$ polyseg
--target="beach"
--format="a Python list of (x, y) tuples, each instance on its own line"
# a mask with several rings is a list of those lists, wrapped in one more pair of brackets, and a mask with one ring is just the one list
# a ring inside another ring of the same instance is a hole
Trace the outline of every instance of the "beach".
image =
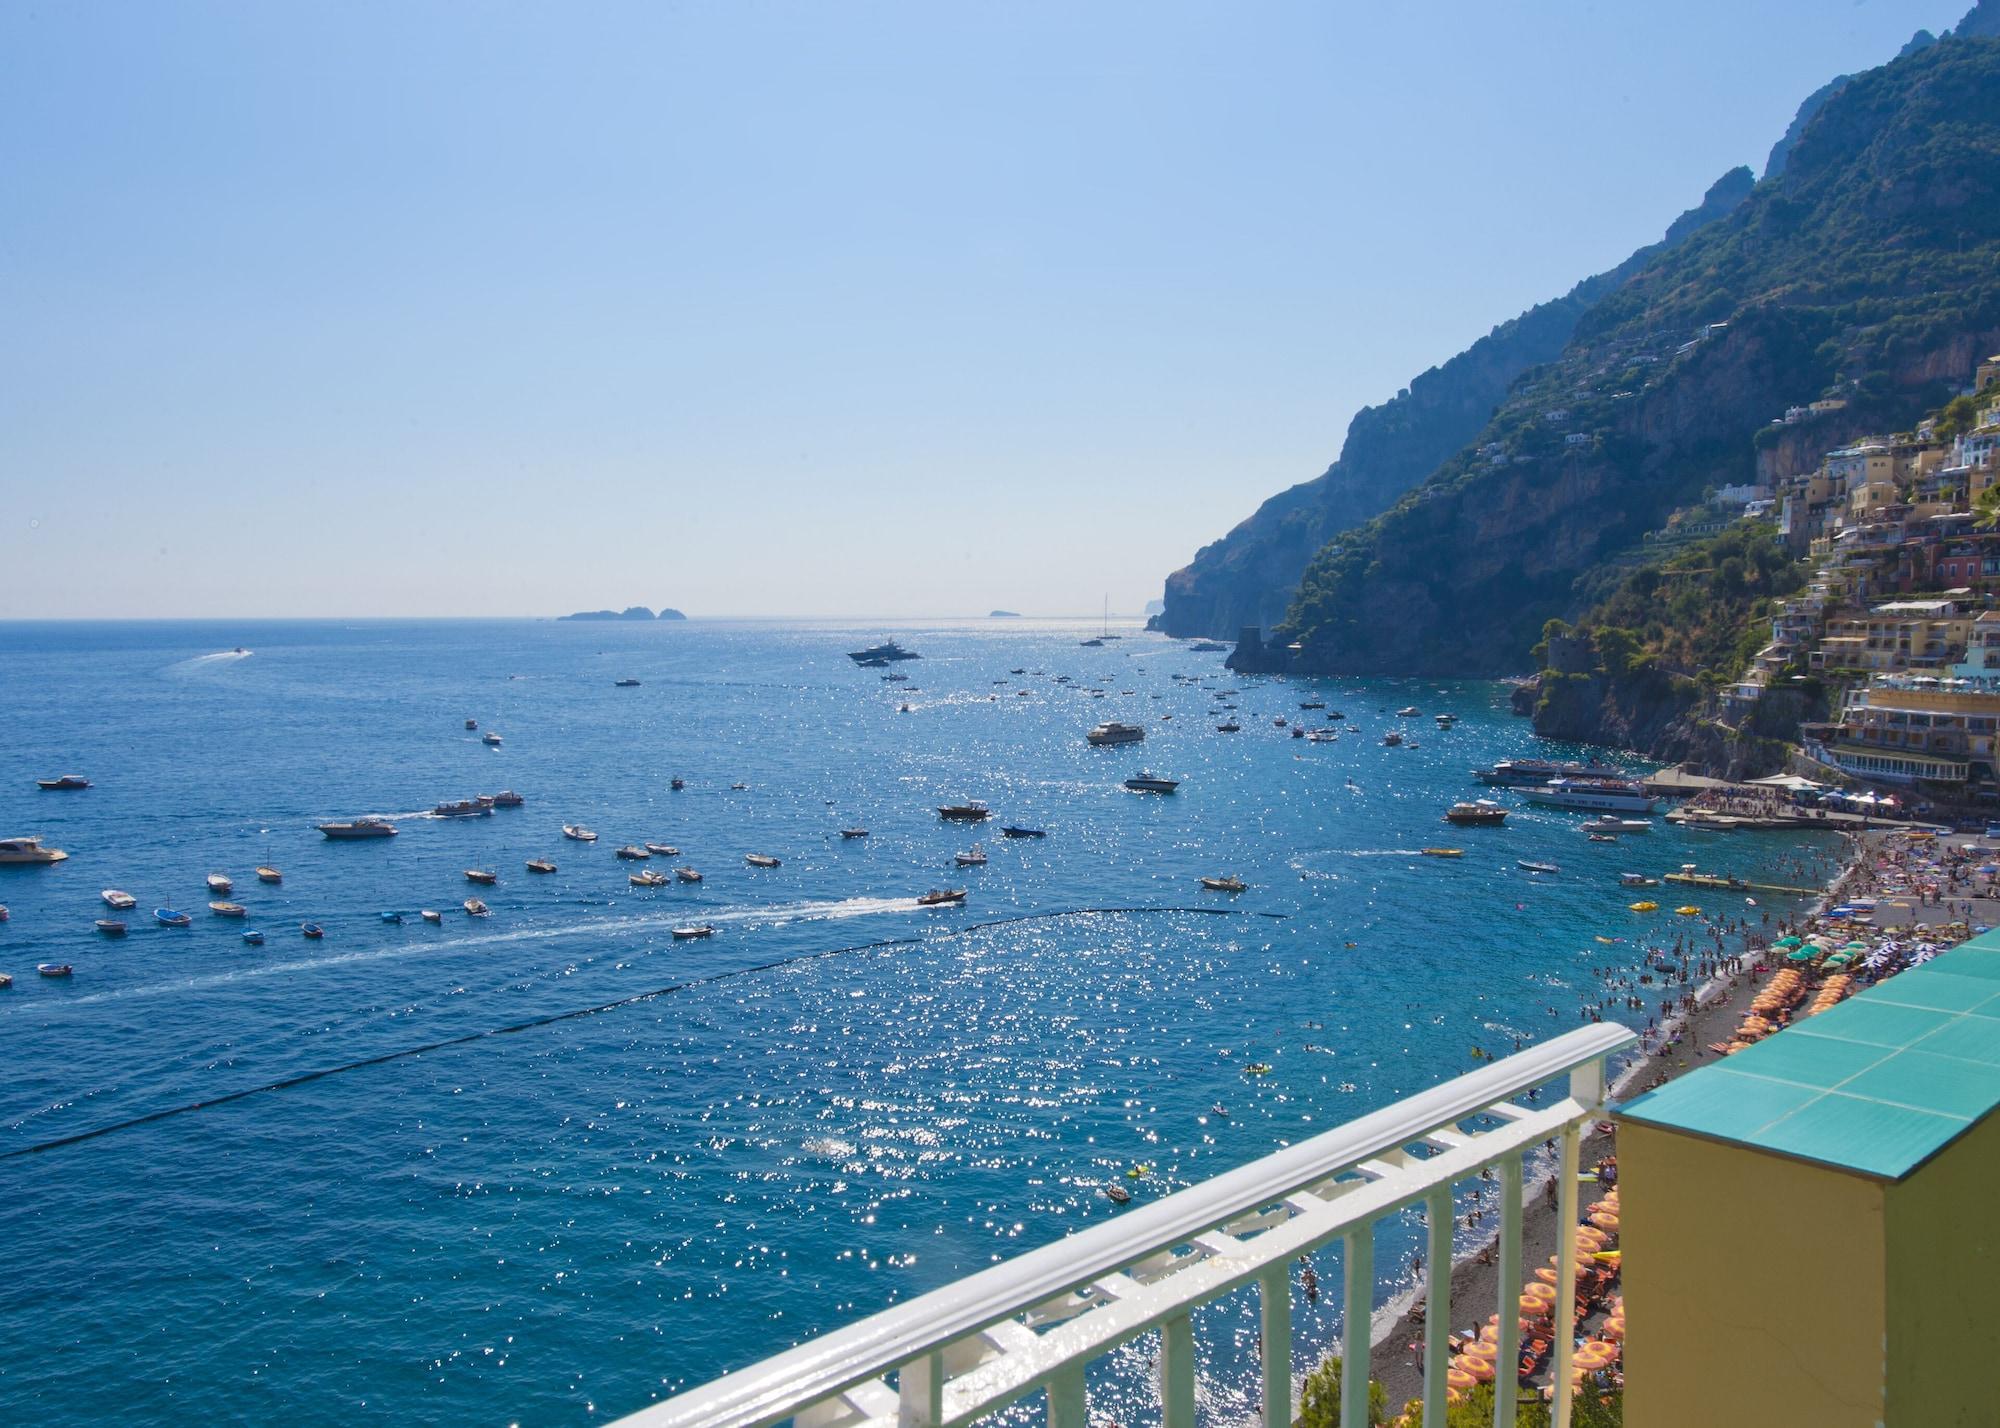
[[(1751, 1012), (1751, 1004), (1783, 963), (1769, 947), (1777, 926), (1806, 932), (1828, 921), (1828, 911), (1848, 899), (1877, 898), (1871, 921), (1879, 929), (1952, 946), (1976, 928), (2000, 922), (2000, 874), (1985, 874), (1984, 839), (1962, 834), (1911, 837), (1911, 826), (1875, 827), (1850, 833), (1848, 854), (1822, 897), (1803, 915), (1747, 930), (1744, 950), (1722, 960), (1714, 973), (1684, 997), (1685, 1009), (1655, 1025), (1640, 1056), (1627, 1067), (1611, 1089), (1614, 1102), (1635, 1096), (1693, 1068), (1723, 1059), (1719, 1050)], [(1422, 1393), (1425, 1288), (1421, 1285), (1377, 1312), (1370, 1373), (1385, 1386), (1392, 1412)], [(1476, 1329), (1496, 1310), (1501, 1293), (1493, 1235), (1458, 1255), (1451, 1272), (1450, 1319), (1456, 1333)], [(1521, 1273), (1526, 1278), (1557, 1251), (1557, 1217), (1549, 1172), (1536, 1175), (1524, 1186)], [(1615, 1153), (1615, 1135), (1607, 1121), (1596, 1122), (1583, 1138), (1578, 1164), (1586, 1172)], [(1579, 1209), (1598, 1192), (1588, 1182), (1579, 1188)], [(1480, 1221), (1497, 1220), (1497, 1210), (1488, 1210)], [(1940, 875), (1927, 870), (1937, 862), (1945, 865)], [(1630, 1021), (1615, 1012), (1606, 1019)]]

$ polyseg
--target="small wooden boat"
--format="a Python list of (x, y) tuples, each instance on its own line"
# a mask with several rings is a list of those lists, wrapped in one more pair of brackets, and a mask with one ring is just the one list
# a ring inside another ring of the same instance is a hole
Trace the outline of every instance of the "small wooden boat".
[(84, 776), (71, 774), (48, 779), (37, 779), (38, 787), (43, 790), (53, 791), (60, 790), (78, 790), (90, 787), (90, 781)]
[(869, 836), (869, 830), (862, 828), (848, 828), (840, 830), (840, 836), (844, 839), (852, 839), (865, 838)]
[(476, 720), (471, 718), (464, 719), (464, 728), (469, 731), (476, 730), (478, 726)]
[(1240, 732), (1242, 726), (1236, 719), (1232, 718), (1216, 726), (1217, 732), (1232, 733)]
[(233, 881), (225, 875), (219, 874), (209, 874), (205, 880), (207, 887), (210, 892), (219, 896), (226, 896), (233, 891)]
[(381, 922), (386, 924), (401, 925), (404, 921), (404, 914), (399, 911), (384, 911), (379, 914)]
[(233, 918), (244, 918), (247, 914), (247, 909), (242, 905), (227, 901), (214, 901), (207, 904), (211, 913), (218, 916)]
[(679, 855), (678, 847), (661, 843), (648, 842), (644, 846), (649, 854), (662, 857), (675, 857)]
[(303, 937), (309, 940), (319, 940), (324, 938), (324, 930), (319, 924), (312, 922), (303, 922), (300, 928)]
[(283, 873), (276, 868), (265, 865), (258, 865), (255, 870), (256, 875), (261, 882), (268, 884), (281, 884), (283, 880)]
[(1463, 856), (1463, 849), (1444, 847), (1426, 847), (1419, 850), (1420, 854), (1424, 856), (1443, 858), (1457, 858)]
[(625, 845), (615, 850), (615, 857), (622, 860), (641, 861), (649, 859), (651, 855), (646, 848), (634, 845)]
[(488, 915), (490, 910), (484, 902), (476, 898), (468, 898), (462, 904), (463, 909), (468, 915), (477, 917)]
[(1246, 1064), (1243, 1070), (1245, 1074), (1254, 1075), (1268, 1075), (1274, 1069), (1270, 1063), (1258, 1062)]
[(1242, 879), (1232, 876), (1217, 877), (1203, 876), (1198, 880), (1206, 890), (1236, 894), (1246, 890), (1247, 885)]
[(677, 880), (686, 883), (700, 883), (703, 879), (703, 875), (691, 867), (683, 867), (675, 868), (675, 876)]
[(645, 870), (628, 876), (628, 883), (633, 886), (644, 887), (656, 887), (665, 885), (670, 881), (666, 875), (655, 870)]
[(933, 889), (919, 896), (916, 900), (920, 906), (933, 906), (963, 903), (967, 897), (967, 889)]
[(976, 822), (983, 821), (990, 817), (990, 811), (982, 801), (972, 800), (963, 804), (940, 806), (937, 810), (940, 817), (948, 821), (959, 821)]
[(162, 926), (177, 927), (187, 927), (191, 925), (191, 916), (184, 912), (162, 907), (155, 910), (155, 918)]
[(683, 778), (675, 777), (670, 780), (670, 789), (677, 792), (683, 790), (685, 786), (685, 782)]
[(477, 884), (491, 886), (497, 884), (497, 873), (489, 870), (475, 869), (468, 869), (463, 873), (467, 881)]
[(1047, 836), (1046, 830), (1009, 825), (1001, 828), (1002, 837), (1017, 839), (1030, 838), (1043, 838)]
[(982, 867), (988, 864), (988, 858), (981, 845), (975, 844), (972, 849), (954, 855), (954, 863), (960, 867)]
[(554, 874), (557, 870), (557, 865), (546, 859), (531, 859), (526, 861), (525, 866), (529, 872), (539, 874)]
[(762, 868), (775, 868), (781, 865), (779, 858), (758, 854), (746, 854), (744, 861), (750, 866)]
[(704, 924), (692, 926), (678, 927), (672, 929), (672, 937), (676, 940), (688, 940), (711, 937), (714, 933), (714, 928), (709, 925)]
[(1229, 1111), (1219, 1102), (1212, 1104), (1210, 1110), (1210, 1114), (1216, 1118), (1225, 1120), (1229, 1119)]
[(127, 925), (124, 921), (109, 919), (96, 920), (94, 925), (97, 932), (103, 935), (111, 937), (121, 937), (125, 935), (127, 930)]
[(42, 963), (37, 966), (38, 974), (46, 978), (67, 978), (73, 975), (73, 968), (71, 964), (63, 963)]
[(116, 910), (131, 910), (136, 904), (136, 899), (129, 893), (116, 889), (105, 889), (100, 894), (101, 899), (110, 907)]
[(0, 973), (0, 991), (11, 987), (13, 980), (11, 974)]
[(1403, 736), (1400, 732), (1392, 730), (1384, 735), (1382, 742), (1385, 746), (1392, 747), (1400, 746), (1403, 742)]
[(441, 925), (443, 918), (442, 911), (433, 909), (421, 909), (419, 914), (422, 921), (429, 924)]
[(264, 945), (266, 939), (264, 933), (260, 930), (251, 929), (245, 931), (241, 934), (243, 942), (247, 945), (258, 946)]
[(563, 825), (562, 832), (564, 837), (575, 841), (586, 842), (596, 842), (598, 834), (580, 825)]

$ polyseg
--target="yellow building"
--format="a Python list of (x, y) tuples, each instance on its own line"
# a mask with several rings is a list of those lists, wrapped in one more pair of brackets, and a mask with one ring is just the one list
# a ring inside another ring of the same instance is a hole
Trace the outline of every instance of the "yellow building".
[(1798, 1425), (1802, 1428), (1907, 1428), (2000, 1423), (1991, 1312), (2000, 1275), (2000, 1227), (1991, 1210), (2000, 1173), (2000, 934), (1990, 934), (1628, 1104), (1618, 1113), (1624, 1288), (1627, 1306), (1625, 1423), (1631, 1428), (1686, 1428), (1690, 1425)]

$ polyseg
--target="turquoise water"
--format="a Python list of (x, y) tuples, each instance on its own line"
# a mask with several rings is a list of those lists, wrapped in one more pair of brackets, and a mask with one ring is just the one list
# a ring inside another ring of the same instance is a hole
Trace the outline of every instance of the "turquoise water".
[[(1656, 833), (1587, 844), (1572, 815), (1521, 809), (1503, 830), (1448, 830), (1437, 819), (1479, 762), (1545, 752), (1494, 685), (1234, 678), (1211, 656), (1135, 631), (1101, 649), (1079, 648), (1081, 627), (1013, 621), (927, 626), (494, 622), (0, 625), (0, 835), (40, 834), (72, 855), (53, 868), (0, 868), (0, 972), (0, 1192), (11, 1234), (0, 1298), (0, 1420), (79, 1424), (118, 1415), (330, 1423), (387, 1413), (436, 1420), (574, 1424), (615, 1414), (1115, 1213), (1100, 1186), (1145, 1162), (1135, 1200), (1190, 1183), (1469, 1068), (1471, 1055), (1571, 1028), (1604, 972), (1628, 971), (1687, 923), (1629, 913), (1617, 872), (1701, 865), (1753, 877), (1831, 850), (1795, 837)], [(396, 815), (510, 786), (528, 806), (472, 821), (403, 816), (395, 840), (331, 845), (311, 825), (364, 812)], [(1221, 1310), (1201, 1324), (1212, 1406), (1253, 1403), (1253, 1319)], [(669, 841), (708, 876), (698, 888), (630, 889), (617, 844)], [(228, 872), (269, 944), (255, 949), (203, 908), (207, 872)], [(1313, 697), (1349, 715), (1339, 744), (1308, 745), (1271, 722)], [(891, 685), (841, 652), (895, 634), (927, 656)], [(1377, 1248), (1384, 1296), (1404, 1278), (1417, 1227), (1393, 1223)], [(1112, 716), (1149, 724), (1143, 748), (1090, 749), (1082, 731)], [(123, 942), (93, 936), (104, 886), (139, 897)], [(468, 866), (498, 870), (485, 921), (457, 912)], [(1187, 780), (1173, 798), (1128, 795), (1118, 783), (1143, 765)], [(940, 823), (934, 806), (971, 797), (994, 807), (985, 831)], [(1339, 1309), (1333, 1293), (1301, 1311), (1300, 1340), (1327, 1342)], [(391, 1059), (131, 1125), (136, 1119), (387, 1055)], [(918, 910), (913, 895), (947, 883), (971, 889), (964, 909)], [(32, 779), (75, 770), (97, 783), (84, 793), (39, 793)], [(1239, 898), (1201, 892), (1197, 876), (1230, 871), (1252, 884)], [(661, 995), (504, 1034), (476, 1035), (657, 991)], [(949, 858), (983, 835), (991, 865), (961, 872)], [(1740, 894), (1663, 897), (1741, 916)], [(187, 931), (152, 925), (159, 904), (197, 913)], [(1001, 840), (999, 822), (1047, 827), (1047, 840)], [(1227, 688), (1244, 732), (1214, 732)], [(675, 943), (670, 928), (699, 919), (714, 939)], [(1561, 863), (1554, 879), (1519, 873), (1520, 857)], [(559, 837), (567, 821), (601, 832), (592, 848)], [(1437, 842), (1468, 850), (1453, 863), (1415, 855)], [(31, 1154), (9, 1154), (104, 1127), (109, 1133)], [(66, 983), (33, 975), (48, 960), (75, 964)], [(532, 879), (521, 864), (541, 854), (561, 871)], [(1141, 1345), (1110, 1376), (1144, 1368)], [(1383, 747), (1393, 725), (1419, 747)]]

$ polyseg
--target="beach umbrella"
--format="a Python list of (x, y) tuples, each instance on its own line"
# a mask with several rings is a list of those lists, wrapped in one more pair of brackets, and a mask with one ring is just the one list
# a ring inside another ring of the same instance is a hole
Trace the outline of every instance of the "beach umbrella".
[(1804, 939), (1796, 935), (1789, 935), (1776, 941), (1773, 945), (1779, 948), (1789, 948), (1799, 946)]

